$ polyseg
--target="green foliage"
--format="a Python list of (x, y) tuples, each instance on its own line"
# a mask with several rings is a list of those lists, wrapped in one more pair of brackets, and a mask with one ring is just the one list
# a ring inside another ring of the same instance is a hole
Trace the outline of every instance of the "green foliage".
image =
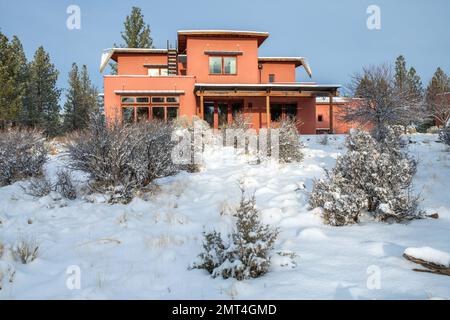
[(64, 108), (64, 112), (63, 127), (65, 132), (70, 132), (74, 130), (82, 129), (86, 128), (89, 122), (89, 118), (92, 112), (98, 112), (97, 96), (98, 94), (96, 89), (92, 85), (88, 73), (87, 68), (84, 64), (80, 73), (77, 65), (73, 62), (72, 69), (69, 74), (69, 88), (66, 95), (67, 99)]

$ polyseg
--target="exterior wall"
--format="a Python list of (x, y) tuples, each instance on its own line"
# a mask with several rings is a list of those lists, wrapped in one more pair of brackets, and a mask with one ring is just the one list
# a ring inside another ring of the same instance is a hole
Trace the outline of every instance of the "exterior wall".
[(184, 90), (184, 94), (179, 96), (180, 98), (180, 105), (179, 114), (188, 116), (190, 118), (196, 114), (196, 99), (193, 90), (195, 81), (194, 77), (167, 76), (163, 77), (135, 76), (122, 76), (104, 76), (104, 97), (105, 115), (108, 123), (112, 123), (116, 120), (120, 122), (122, 121), (121, 105), (121, 96), (114, 93), (115, 90)]
[(160, 65), (162, 64), (167, 65), (168, 59), (166, 54), (153, 54), (149, 55), (129, 54), (125, 54), (123, 55), (119, 55), (117, 60), (118, 66), (118, 75), (148, 75), (148, 68), (144, 67), (144, 64), (156, 64)]
[(295, 75), (295, 63), (279, 63), (265, 62), (260, 64), (262, 64), (261, 76), (260, 83), (269, 83), (269, 74), (275, 74), (275, 82), (296, 82)]
[[(202, 83), (259, 83), (258, 60), (258, 44), (256, 39), (223, 39), (211, 38), (207, 39), (203, 38), (188, 38), (186, 50), (187, 56), (187, 75), (192, 76), (196, 76), (197, 82)], [(237, 75), (209, 75), (209, 55), (205, 55), (205, 51), (238, 51), (244, 53), (237, 56)]]
[[(347, 105), (343, 104), (333, 104), (333, 129), (334, 133), (339, 134), (345, 134), (349, 132), (353, 128), (357, 128), (362, 126), (357, 123), (344, 122), (341, 118), (344, 112), (344, 108), (348, 108), (352, 106)], [(329, 129), (330, 125), (329, 103), (325, 104), (317, 104), (316, 109), (316, 129)], [(318, 115), (322, 115), (324, 121), (320, 122), (318, 120)], [(353, 103), (353, 107), (358, 107), (354, 104)], [(367, 129), (370, 127), (366, 126), (364, 127)]]

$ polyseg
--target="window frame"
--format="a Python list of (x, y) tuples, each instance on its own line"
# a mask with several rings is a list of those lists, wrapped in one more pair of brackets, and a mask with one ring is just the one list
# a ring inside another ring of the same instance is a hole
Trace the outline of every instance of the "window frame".
[[(209, 56), (208, 57), (208, 65), (209, 75), (212, 76), (234, 76), (238, 75), (238, 61), (237, 56), (231, 55), (225, 55), (219, 56), (215, 55), (211, 55)], [(212, 73), (211, 70), (211, 64), (210, 62), (212, 58), (220, 58), (221, 60), (221, 73)], [(235, 59), (235, 73), (225, 73), (225, 58)]]

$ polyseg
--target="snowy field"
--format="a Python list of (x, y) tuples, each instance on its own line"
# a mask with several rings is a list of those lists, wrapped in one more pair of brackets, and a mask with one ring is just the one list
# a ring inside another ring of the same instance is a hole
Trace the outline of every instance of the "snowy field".
[[(413, 272), (417, 266), (401, 257), (407, 247), (428, 247), (450, 253), (450, 152), (442, 143), (436, 143), (437, 135), (412, 135), (408, 150), (420, 161), (413, 188), (422, 196), (421, 207), (429, 213), (439, 213), (439, 219), (416, 220), (407, 224), (387, 224), (364, 219), (358, 226), (332, 227), (323, 224), (317, 212), (308, 208), (308, 193), (312, 188), (314, 179), (324, 175), (324, 169), (333, 167), (337, 156), (344, 151), (344, 136), (331, 136), (327, 146), (320, 145), (318, 136), (303, 136), (305, 159), (302, 163), (285, 165), (269, 164), (256, 165), (249, 163), (244, 156), (236, 156), (232, 149), (207, 150), (201, 172), (191, 174), (185, 173), (159, 180), (160, 190), (153, 195), (136, 198), (128, 205), (107, 205), (100, 195), (82, 198), (72, 201), (58, 198), (55, 194), (38, 199), (25, 194), (20, 185), (27, 185), (25, 181), (0, 188), (0, 242), (9, 247), (22, 238), (33, 239), (40, 244), (40, 256), (26, 266), (14, 261), (8, 249), (0, 262), (0, 270), (15, 269), (12, 284), (4, 280), (0, 299), (278, 299), (423, 299), (450, 298), (450, 277), (436, 274)], [(227, 233), (232, 226), (231, 212), (240, 199), (239, 179), (244, 180), (249, 192), (253, 191), (264, 222), (280, 228), (281, 233), (276, 243), (270, 272), (261, 278), (244, 281), (213, 279), (203, 270), (187, 270), (202, 249), (202, 231), (216, 229)], [(81, 269), (81, 289), (68, 290), (66, 268), (76, 264)], [(59, 167), (64, 167), (64, 158), (57, 155), (51, 157), (46, 166), (46, 175), (53, 180)], [(80, 188), (85, 182), (83, 175), (74, 173)], [(379, 282), (379, 289), (370, 285), (374, 272)]]

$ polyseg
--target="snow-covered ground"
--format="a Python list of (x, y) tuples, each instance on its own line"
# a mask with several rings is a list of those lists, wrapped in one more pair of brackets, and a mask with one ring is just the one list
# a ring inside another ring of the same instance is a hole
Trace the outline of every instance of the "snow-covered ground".
[[(0, 270), (6, 270), (8, 266), (15, 269), (13, 282), (4, 281), (0, 299), (30, 298), (51, 299), (100, 299), (104, 298), (135, 299), (398, 299), (450, 298), (450, 277), (411, 271), (416, 266), (401, 256), (408, 247), (428, 247), (450, 253), (450, 151), (442, 144), (436, 142), (436, 135), (413, 135), (409, 150), (419, 161), (419, 168), (413, 184), (423, 199), (421, 207), (430, 213), (439, 213), (439, 219), (418, 220), (405, 224), (384, 224), (366, 219), (359, 225), (336, 227), (324, 225), (317, 213), (308, 208), (308, 194), (315, 178), (323, 176), (325, 168), (333, 167), (336, 157), (345, 150), (342, 136), (331, 136), (326, 147), (318, 143), (320, 136), (303, 136), (305, 159), (301, 164), (278, 165), (274, 164), (251, 165), (243, 156), (235, 156), (232, 149), (207, 150), (204, 167), (201, 172), (192, 174), (184, 173), (159, 180), (160, 190), (151, 196), (134, 199), (129, 205), (108, 205), (99, 197), (69, 201), (50, 196), (37, 198), (26, 195), (20, 186), (21, 182), (0, 189), (0, 242), (9, 247), (23, 238), (36, 240), (40, 245), (40, 256), (31, 263), (24, 265), (13, 260), (8, 249), (0, 262)], [(243, 178), (249, 192), (253, 191), (264, 222), (280, 228), (281, 232), (273, 253), (271, 271), (261, 278), (244, 281), (213, 279), (203, 270), (188, 270), (189, 266), (202, 250), (202, 231), (216, 229), (226, 233), (232, 226), (231, 209), (237, 205), (240, 197), (238, 182)], [(81, 290), (69, 290), (66, 285), (68, 266), (79, 266), (81, 273)], [(53, 155), (46, 167), (46, 175), (54, 179), (57, 169), (64, 166), (64, 159)], [(75, 174), (81, 185), (84, 176)]]

